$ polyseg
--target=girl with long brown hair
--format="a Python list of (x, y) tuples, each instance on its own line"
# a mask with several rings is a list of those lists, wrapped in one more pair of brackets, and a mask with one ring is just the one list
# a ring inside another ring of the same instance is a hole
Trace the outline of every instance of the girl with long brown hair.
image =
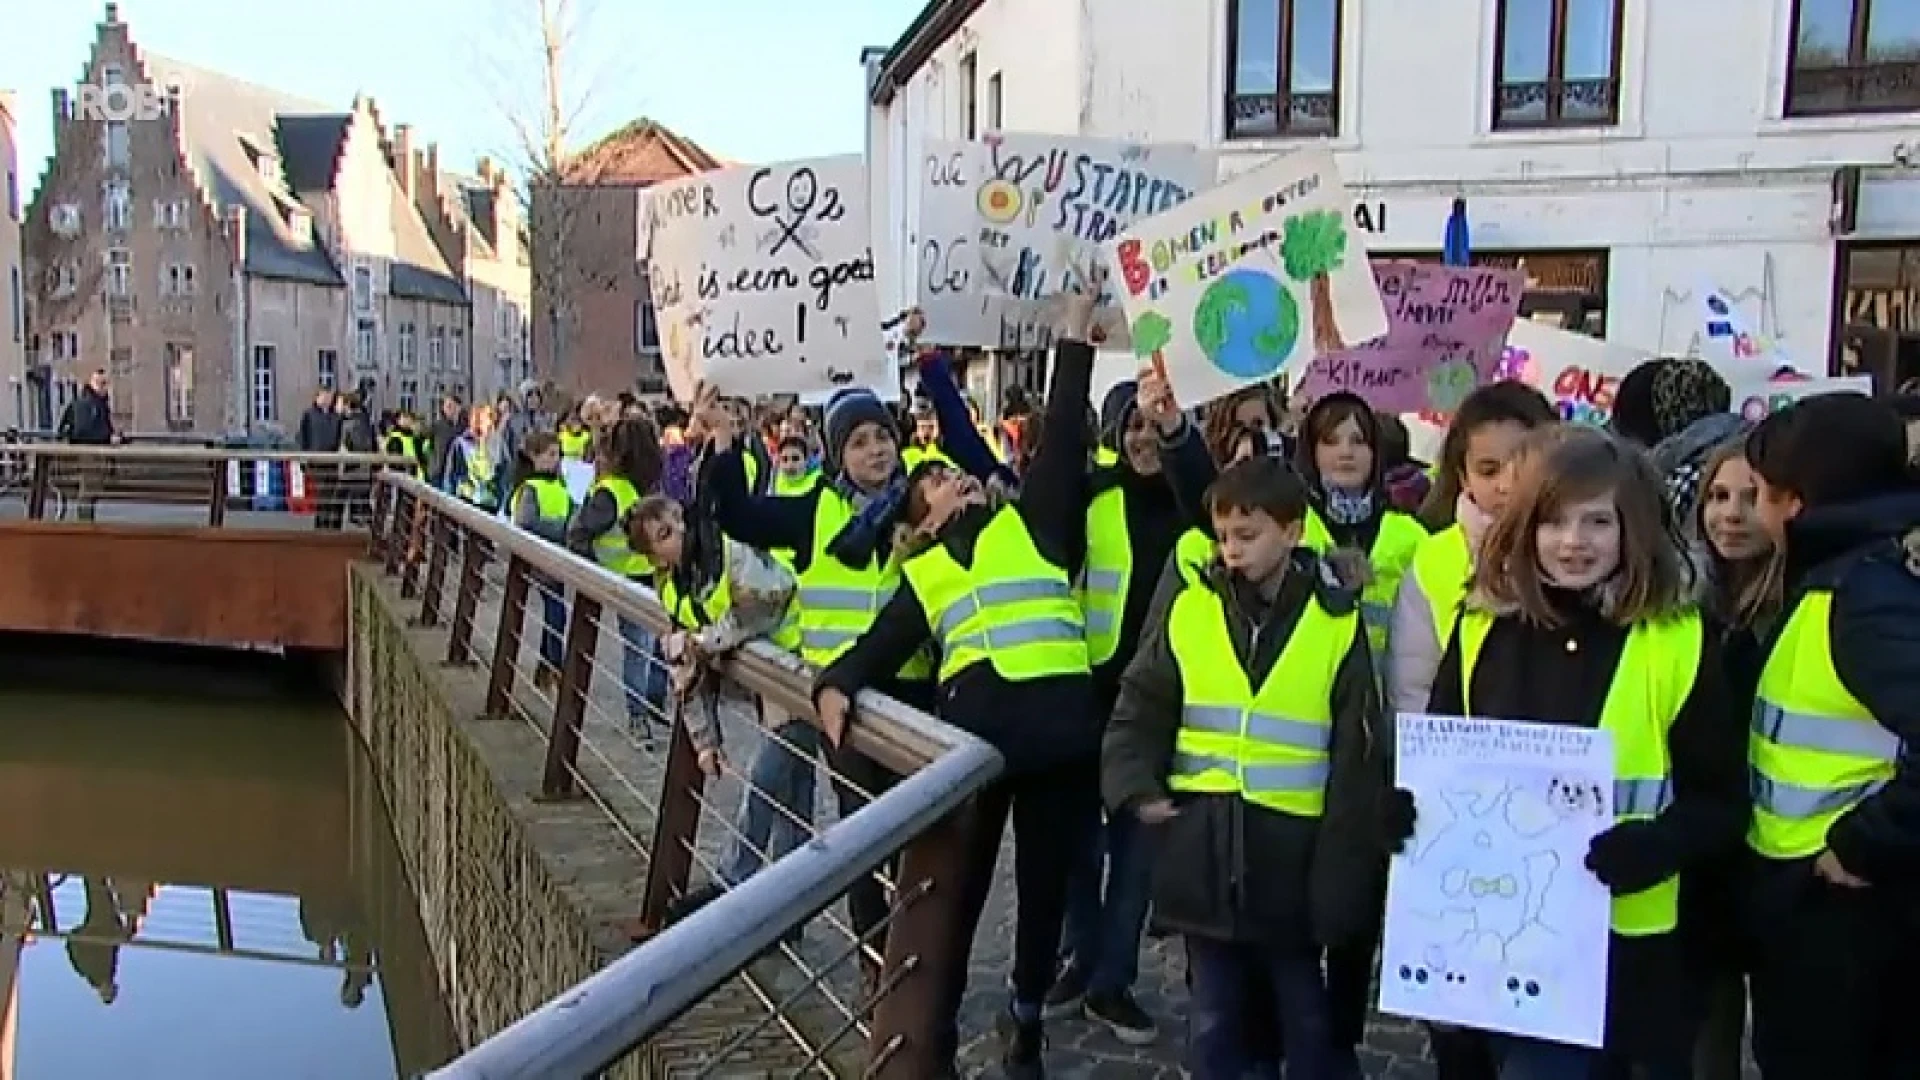
[[(1744, 726), (1732, 718), (1717, 645), (1692, 600), (1691, 575), (1669, 527), (1659, 480), (1640, 451), (1594, 428), (1566, 428), (1532, 435), (1508, 503), (1483, 540), (1465, 607), (1447, 648), (1427, 712), (1602, 729), (1611, 733), (1615, 759), (1614, 825), (1592, 839), (1584, 865), (1613, 895), (1605, 1050), (1491, 1032), (1486, 1037), (1502, 1080), (1611, 1075), (1601, 1070), (1636, 1069), (1651, 1080), (1688, 1077), (1699, 1003), (1679, 930), (1680, 874), (1737, 849), (1747, 821)], [(1411, 797), (1397, 792), (1411, 824)]]

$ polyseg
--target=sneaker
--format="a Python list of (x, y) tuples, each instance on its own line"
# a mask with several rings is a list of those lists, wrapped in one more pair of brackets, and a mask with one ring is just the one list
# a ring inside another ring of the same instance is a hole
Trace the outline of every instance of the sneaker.
[(1043, 1057), (1045, 1042), (1041, 1020), (1022, 1022), (1010, 1008), (1001, 1012), (996, 1023), (996, 1031), (1000, 1045), (1002, 1071), (1007, 1080), (1045, 1080)]
[(1056, 978), (1044, 1001), (1043, 1014), (1046, 1018), (1051, 1019), (1073, 1014), (1080, 1008), (1087, 994), (1089, 978), (1089, 972), (1076, 962), (1069, 960)]
[(1086, 1017), (1107, 1027), (1120, 1042), (1132, 1046), (1144, 1046), (1152, 1044), (1156, 1040), (1158, 1031), (1156, 1022), (1139, 1005), (1129, 991), (1109, 994), (1090, 994), (1085, 998), (1084, 1009)]

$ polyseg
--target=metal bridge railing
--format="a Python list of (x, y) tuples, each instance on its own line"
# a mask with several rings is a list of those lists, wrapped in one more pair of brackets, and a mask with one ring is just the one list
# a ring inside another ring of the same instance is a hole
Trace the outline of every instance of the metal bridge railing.
[[(633, 867), (633, 951), (446, 1066), (440, 1080), (591, 1076), (640, 1050), (672, 1075), (875, 1076), (919, 1080), (939, 1074), (941, 1047), (952, 1050), (938, 1003), (963, 972), (969, 944), (954, 935), (971, 796), (998, 775), (1004, 762), (986, 743), (882, 696), (863, 694), (842, 750), (823, 748), (811, 707), (811, 672), (796, 657), (759, 642), (742, 648), (723, 671), (731, 701), (718, 709), (723, 749), (706, 773), (651, 640), (673, 629), (653, 593), (404, 475), (380, 473), (373, 502), (373, 549), (406, 598), (418, 602), (417, 624), (446, 628), (448, 664), (483, 666), (488, 674), (487, 715), (525, 723), (544, 743), (543, 798), (587, 800)], [(819, 804), (830, 792), (837, 815)]]
[(403, 457), (381, 454), (296, 452), (246, 448), (225, 449), (144, 444), (99, 446), (0, 440), (0, 520), (334, 529), (363, 526), (370, 519), (373, 476), (378, 469), (410, 469), (416, 464)]

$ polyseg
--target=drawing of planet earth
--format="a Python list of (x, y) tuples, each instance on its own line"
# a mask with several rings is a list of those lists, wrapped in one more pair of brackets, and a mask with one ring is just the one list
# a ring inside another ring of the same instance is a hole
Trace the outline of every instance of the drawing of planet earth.
[(1259, 270), (1240, 267), (1225, 274), (1206, 289), (1193, 313), (1195, 339), (1215, 367), (1234, 378), (1253, 380), (1268, 378), (1279, 372), (1293, 351), (1299, 337), (1300, 315), (1296, 300), (1280, 280)]

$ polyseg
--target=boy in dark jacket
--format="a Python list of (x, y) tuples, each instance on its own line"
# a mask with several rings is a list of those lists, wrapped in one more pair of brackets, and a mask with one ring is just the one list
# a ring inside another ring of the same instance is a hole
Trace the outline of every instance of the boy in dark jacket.
[(1153, 906), (1157, 923), (1186, 937), (1194, 1001), (1188, 1072), (1198, 1080), (1239, 1080), (1254, 1063), (1244, 999), (1248, 985), (1271, 982), (1277, 1014), (1267, 1021), (1284, 1029), (1289, 1077), (1298, 1080), (1344, 1077), (1353, 1069), (1334, 1044), (1320, 949), (1363, 932), (1385, 869), (1375, 809), (1384, 805), (1384, 750), (1376, 733), (1380, 711), (1356, 595), (1300, 543), (1307, 503), (1304, 483), (1283, 462), (1259, 456), (1225, 470), (1206, 495), (1220, 554), (1197, 582), (1164, 579), (1138, 653), (1127, 670), (1103, 749), (1102, 790), (1109, 808), (1133, 812), (1158, 835)]

